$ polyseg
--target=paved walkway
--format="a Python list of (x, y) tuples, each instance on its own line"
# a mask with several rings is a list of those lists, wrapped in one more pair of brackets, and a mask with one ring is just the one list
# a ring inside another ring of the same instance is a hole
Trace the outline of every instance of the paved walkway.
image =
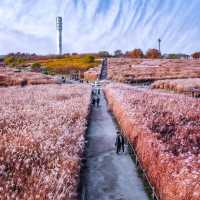
[(144, 200), (149, 199), (144, 191), (143, 185), (139, 177), (138, 178), (136, 167), (130, 157), (127, 151), (118, 155), (115, 152), (115, 146), (114, 146), (116, 135), (116, 125), (111, 116), (107, 110), (107, 106), (104, 96), (101, 99), (101, 108), (93, 108), (91, 115), (90, 123), (88, 133), (88, 146), (86, 154), (87, 158), (85, 173), (86, 194), (87, 200)]

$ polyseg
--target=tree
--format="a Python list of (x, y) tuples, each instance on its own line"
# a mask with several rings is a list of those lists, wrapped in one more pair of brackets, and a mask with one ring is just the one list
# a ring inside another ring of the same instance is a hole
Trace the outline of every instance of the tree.
[(32, 68), (40, 68), (41, 66), (41, 64), (39, 63), (33, 63), (32, 66)]
[(42, 71), (43, 74), (48, 75), (49, 73), (47, 68), (43, 68)]
[(93, 63), (95, 61), (95, 57), (91, 55), (85, 55), (84, 57), (84, 61), (87, 63)]
[(13, 55), (9, 54), (11, 55), (7, 55), (4, 59), (4, 63), (7, 65), (14, 67), (23, 63), (24, 61), (24, 59), (22, 57)]
[(31, 67), (32, 71), (37, 72), (41, 72), (42, 71), (41, 66), (41, 64), (39, 63), (33, 63)]
[(23, 63), (24, 61), (24, 59), (20, 57), (17, 57), (15, 61), (15, 64), (18, 65)]
[(7, 65), (9, 65), (15, 62), (15, 60), (14, 56), (10, 55), (6, 56), (4, 59), (4, 63)]
[(98, 53), (100, 57), (109, 57), (110, 56), (109, 52), (105, 51), (101, 51)]
[(128, 53), (128, 57), (135, 58), (143, 58), (144, 56), (143, 51), (140, 49), (134, 49), (133, 51), (129, 52)]
[(114, 53), (115, 58), (116, 57), (119, 57), (123, 55), (122, 51), (120, 50), (116, 50)]
[(176, 54), (169, 54), (168, 57), (170, 59), (178, 59), (178, 55)]
[(164, 58), (171, 59), (188, 59), (189, 57), (189, 55), (180, 53), (174, 53), (170, 54), (166, 54), (162, 56), (164, 56)]
[(156, 49), (149, 49), (146, 54), (146, 58), (153, 59), (157, 59), (161, 57), (160, 51)]
[(193, 59), (200, 59), (200, 52), (195, 52), (191, 55)]

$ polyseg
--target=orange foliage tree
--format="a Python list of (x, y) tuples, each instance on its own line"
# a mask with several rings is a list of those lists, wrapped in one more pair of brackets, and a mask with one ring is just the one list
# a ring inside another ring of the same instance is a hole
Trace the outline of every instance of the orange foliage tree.
[(155, 49), (149, 49), (146, 54), (146, 58), (152, 59), (156, 59), (161, 57), (161, 54), (159, 50)]
[(200, 59), (200, 52), (195, 52), (192, 54), (192, 58), (195, 59)]
[(134, 49), (134, 50), (128, 53), (128, 57), (135, 58), (143, 58), (144, 56), (143, 51), (140, 49)]

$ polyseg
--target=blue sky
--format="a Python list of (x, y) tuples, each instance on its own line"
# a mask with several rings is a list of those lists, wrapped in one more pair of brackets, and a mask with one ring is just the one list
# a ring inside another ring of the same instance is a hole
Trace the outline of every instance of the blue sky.
[(63, 17), (64, 24), (63, 37), (63, 46), (64, 52), (96, 52), (102, 50), (107, 50), (111, 52), (117, 49), (121, 49), (124, 51), (136, 48), (141, 48), (145, 51), (149, 48), (157, 48), (157, 38), (162, 38), (162, 51), (167, 53), (172, 52), (178, 52), (189, 53), (200, 50), (200, 0), (0, 0), (0, 54), (5, 54), (9, 52), (34, 52), (40, 54), (49, 54), (56, 53), (56, 38), (55, 19), (58, 15)]

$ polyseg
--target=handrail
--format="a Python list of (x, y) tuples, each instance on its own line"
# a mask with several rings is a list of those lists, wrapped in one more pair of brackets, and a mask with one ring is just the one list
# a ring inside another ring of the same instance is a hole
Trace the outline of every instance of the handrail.
[(131, 143), (129, 139), (129, 137), (128, 139), (124, 133), (126, 132), (122, 130), (124, 129), (121, 129), (121, 133), (123, 136), (127, 141), (129, 146), (134, 154), (135, 158), (136, 166), (140, 168), (148, 183), (152, 191), (152, 198), (156, 200), (160, 200), (158, 196), (154, 187), (149, 179), (148, 175), (146, 174), (145, 170), (142, 165), (140, 161), (139, 156), (138, 156), (136, 151), (134, 147)]
[(87, 200), (86, 194), (86, 190), (85, 185), (82, 185), (81, 199), (82, 200)]
[[(131, 148), (131, 149), (135, 156), (136, 165), (139, 166), (146, 179), (148, 184), (152, 191), (152, 194), (153, 200), (160, 200), (160, 198), (158, 196), (154, 187), (149, 179), (148, 175), (146, 173), (144, 168), (143, 170), (143, 167), (140, 161), (139, 156), (138, 156), (136, 151), (132, 144), (131, 143), (128, 137), (125, 136), (128, 134), (124, 134), (127, 132), (125, 131), (121, 128), (120, 122), (118, 121), (112, 111), (111, 113), (112, 115), (115, 122), (116, 122), (117, 126), (120, 131), (120, 132), (125, 139), (128, 143), (128, 144)], [(106, 99), (107, 101), (107, 98)]]

